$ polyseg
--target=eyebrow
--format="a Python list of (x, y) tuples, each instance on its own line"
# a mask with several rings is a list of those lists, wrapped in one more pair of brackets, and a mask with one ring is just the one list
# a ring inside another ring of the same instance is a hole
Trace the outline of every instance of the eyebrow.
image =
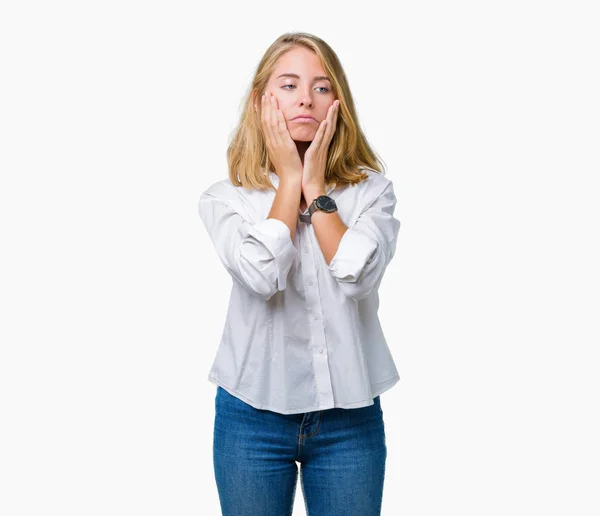
[[(298, 79), (300, 79), (300, 76), (296, 74), (292, 73), (284, 73), (277, 77), (277, 79), (284, 77), (290, 77)], [(324, 80), (331, 82), (331, 80), (326, 76), (317, 76), (315, 77), (314, 77), (313, 81)]]

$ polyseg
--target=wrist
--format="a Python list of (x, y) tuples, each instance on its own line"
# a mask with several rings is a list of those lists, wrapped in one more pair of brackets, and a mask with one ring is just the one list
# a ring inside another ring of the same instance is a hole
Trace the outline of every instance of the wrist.
[(300, 190), (302, 189), (301, 176), (299, 177), (289, 174), (291, 175), (282, 175), (279, 179), (279, 186), (282, 188), (291, 188)]
[(307, 185), (303, 187), (303, 194), (306, 201), (309, 204), (315, 199), (321, 195), (326, 195), (327, 193), (324, 185)]

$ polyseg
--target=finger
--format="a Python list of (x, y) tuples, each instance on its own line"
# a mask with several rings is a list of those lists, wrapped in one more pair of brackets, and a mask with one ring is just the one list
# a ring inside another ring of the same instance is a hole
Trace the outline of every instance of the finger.
[(319, 154), (323, 140), (328, 124), (327, 118), (322, 121), (320, 126), (310, 146), (312, 148), (314, 144), (314, 152)]
[(278, 115), (277, 100), (274, 96), (269, 93), (270, 97), (269, 101), (270, 107), (270, 123), (274, 141), (277, 146), (281, 146), (283, 142), (279, 130), (279, 124)]
[(275, 96), (275, 100), (276, 110), (275, 109), (276, 116), (276, 120), (277, 124), (276, 127), (276, 131), (280, 137), (282, 143), (286, 142), (291, 141), (291, 137), (288, 126), (282, 111), (279, 108), (278, 100)]
[(266, 126), (265, 122), (266, 114), (265, 99), (265, 97), (264, 93), (261, 97), (260, 102), (261, 107), (260, 108), (261, 125), (263, 132), (266, 138)]
[(289, 130), (286, 123), (285, 119), (281, 110), (277, 110), (277, 119), (278, 121), (277, 130), (282, 140), (287, 141), (285, 140), (291, 139), (291, 135), (289, 134)]
[(328, 111), (327, 117), (326, 117), (328, 121), (327, 126), (327, 133), (325, 137), (326, 141), (330, 141), (337, 126), (337, 121), (338, 105), (335, 100), (334, 102), (330, 107)]
[(268, 148), (271, 149), (273, 146), (273, 139), (271, 130), (270, 125), (269, 117), (270, 117), (268, 101), (266, 93), (261, 97), (261, 119), (266, 142)]
[(336, 129), (339, 116), (340, 108), (340, 103), (339, 99), (335, 101), (337, 102), (335, 109), (335, 112), (333, 116), (333, 119), (332, 130), (334, 133)]

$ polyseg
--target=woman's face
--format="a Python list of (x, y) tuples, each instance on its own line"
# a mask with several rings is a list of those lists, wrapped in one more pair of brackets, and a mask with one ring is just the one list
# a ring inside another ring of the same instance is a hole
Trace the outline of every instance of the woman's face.
[[(326, 74), (316, 54), (303, 47), (295, 47), (280, 57), (266, 87), (266, 92), (271, 92), (278, 101), (278, 107), (282, 112), (292, 139), (298, 141), (309, 141), (313, 140), (321, 122), (326, 118), (328, 109), (335, 100), (330, 81), (324, 78)], [(309, 120), (293, 119), (300, 115), (308, 115), (314, 118)]]

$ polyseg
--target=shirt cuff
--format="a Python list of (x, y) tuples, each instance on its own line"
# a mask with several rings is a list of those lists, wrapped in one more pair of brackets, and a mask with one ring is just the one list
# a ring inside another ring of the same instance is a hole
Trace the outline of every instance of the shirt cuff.
[(343, 282), (354, 282), (358, 281), (366, 265), (373, 261), (379, 245), (377, 241), (364, 234), (359, 232), (352, 227), (345, 231), (341, 239), (336, 253), (330, 262), (328, 268), (337, 280)]
[(286, 288), (287, 277), (297, 254), (297, 250), (291, 239), (291, 232), (288, 226), (281, 220), (274, 218), (269, 218), (251, 226), (246, 234), (262, 243), (274, 258), (277, 281), (277, 289), (281, 291)]

